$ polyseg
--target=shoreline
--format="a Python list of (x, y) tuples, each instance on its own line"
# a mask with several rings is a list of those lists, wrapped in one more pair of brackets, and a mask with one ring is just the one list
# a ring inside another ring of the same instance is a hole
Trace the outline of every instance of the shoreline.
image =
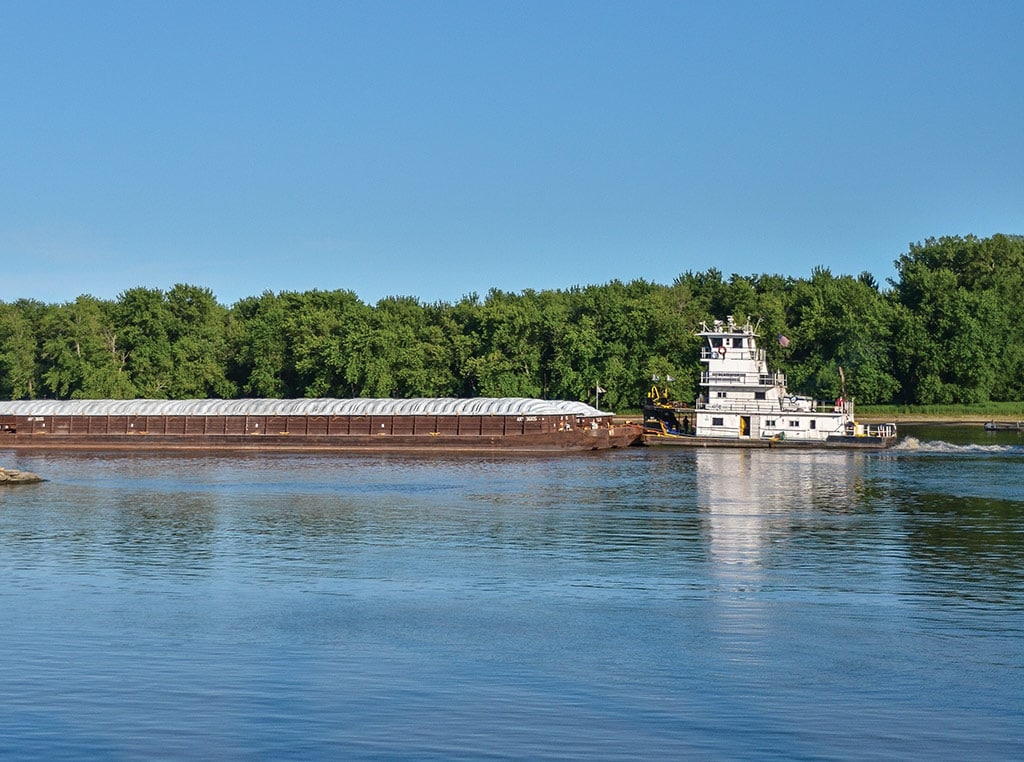
[(987, 422), (1004, 423), (1016, 423), (1024, 419), (1018, 416), (1006, 415), (983, 416), (966, 414), (962, 415), (935, 414), (906, 413), (891, 415), (871, 415), (857, 416), (857, 422), (872, 423), (918, 424), (947, 425), (975, 425), (982, 426)]
[[(889, 415), (869, 414), (855, 416), (859, 423), (874, 424), (886, 423), (905, 424), (960, 425), (975, 425), (982, 426), (987, 422), (1004, 423), (1016, 423), (1024, 420), (1024, 415), (1018, 416), (1006, 414), (985, 416), (976, 414), (960, 414), (897, 413)], [(616, 424), (642, 421), (643, 417), (642, 412), (634, 415), (621, 415), (617, 414), (612, 418)]]

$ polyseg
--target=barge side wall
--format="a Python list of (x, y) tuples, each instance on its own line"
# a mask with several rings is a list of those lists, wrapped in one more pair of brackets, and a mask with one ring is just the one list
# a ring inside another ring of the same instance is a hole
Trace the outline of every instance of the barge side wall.
[[(581, 424), (571, 416), (489, 416), (473, 415), (455, 416), (405, 415), (365, 416), (268, 416), (254, 415), (232, 416), (161, 416), (93, 415), (71, 416), (50, 415), (46, 416), (0, 416), (0, 434), (70, 436), (131, 436), (152, 434), (170, 436), (198, 436), (287, 435), (337, 437), (363, 435), (439, 436), (513, 436), (592, 427)], [(607, 427), (610, 419), (600, 421), (598, 426)]]
[(459, 415), (455, 416), (403, 415), (308, 416), (240, 415), (142, 416), (120, 415), (8, 416), (0, 416), (0, 448), (50, 449), (191, 450), (357, 450), (436, 451), (482, 450), (514, 452), (587, 450), (629, 446), (637, 441), (642, 430), (635, 426), (613, 426), (611, 417), (579, 419), (571, 415)]

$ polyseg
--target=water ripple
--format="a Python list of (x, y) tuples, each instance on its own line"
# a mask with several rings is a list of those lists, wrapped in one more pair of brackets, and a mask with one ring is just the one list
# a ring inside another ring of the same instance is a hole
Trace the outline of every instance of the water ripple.
[(13, 456), (6, 462), (50, 477), (39, 489), (0, 491), (0, 686), (0, 756), (15, 758), (595, 758), (1020, 758), (1024, 745), (1018, 730), (1024, 696), (1024, 502), (1019, 490), (1024, 462), (1014, 449), (981, 441), (938, 446), (919, 442), (888, 453), (633, 450), (590, 457), (424, 458), (269, 455), (243, 457)]

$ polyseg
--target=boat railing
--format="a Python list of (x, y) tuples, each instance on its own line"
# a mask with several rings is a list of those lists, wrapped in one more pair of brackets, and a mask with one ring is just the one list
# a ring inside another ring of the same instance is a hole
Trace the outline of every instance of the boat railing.
[(694, 409), (701, 410), (732, 412), (747, 412), (784, 414), (789, 413), (815, 413), (822, 414), (845, 413), (852, 417), (852, 403), (848, 402), (844, 405), (837, 405), (833, 403), (824, 403), (808, 398), (791, 395), (780, 399), (764, 400), (715, 398), (707, 401), (698, 399)]
[(732, 385), (770, 387), (777, 386), (786, 387), (786, 376), (782, 373), (756, 373), (713, 371), (703, 371), (700, 376), (700, 385)]
[(796, 412), (795, 409), (788, 410), (780, 407), (778, 400), (733, 400), (716, 399), (706, 402), (699, 399), (694, 408), (698, 410), (732, 412), (779, 413)]
[(701, 373), (700, 382), (703, 385), (709, 385), (713, 384), (724, 385), (745, 385), (747, 374), (740, 372), (705, 371)]
[(889, 423), (883, 423), (879, 424), (862, 424), (861, 430), (864, 436), (884, 438), (892, 438), (896, 436), (896, 428), (895, 424)]
[[(705, 361), (712, 360), (726, 359), (735, 360), (752, 360), (761, 362), (766, 360), (765, 350), (754, 348), (710, 347), (706, 346), (701, 349), (700, 359)], [(726, 350), (724, 354), (720, 351), (723, 348)]]
[(812, 406), (813, 411), (819, 413), (852, 412), (852, 410), (840, 405), (837, 405), (833, 403), (826, 403), (815, 400)]

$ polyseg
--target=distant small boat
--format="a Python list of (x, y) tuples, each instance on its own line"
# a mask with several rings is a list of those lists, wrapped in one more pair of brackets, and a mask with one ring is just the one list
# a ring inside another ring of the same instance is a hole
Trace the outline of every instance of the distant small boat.
[(706, 340), (699, 359), (708, 366), (699, 379), (704, 391), (692, 408), (684, 408), (669, 402), (667, 392), (653, 388), (644, 407), (644, 444), (708, 447), (806, 447), (882, 449), (893, 445), (898, 437), (894, 423), (868, 424), (855, 421), (853, 400), (842, 397), (825, 403), (787, 392), (785, 374), (769, 371), (765, 351), (757, 346), (758, 333), (749, 321), (740, 325), (729, 315), (726, 321), (715, 320), (710, 328), (704, 323), (696, 334)]
[(1000, 422), (990, 421), (983, 424), (986, 431), (1024, 431), (1024, 422), (1020, 421), (1012, 422)]

